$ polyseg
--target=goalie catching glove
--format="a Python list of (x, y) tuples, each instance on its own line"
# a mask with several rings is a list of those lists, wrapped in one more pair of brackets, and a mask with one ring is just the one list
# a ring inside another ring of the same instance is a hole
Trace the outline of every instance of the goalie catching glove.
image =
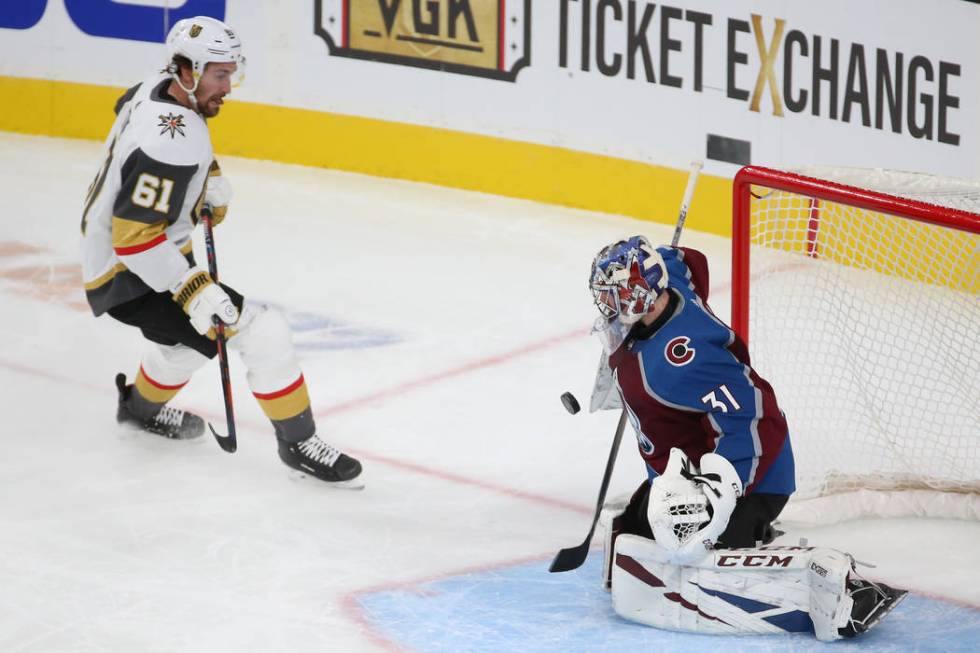
[(209, 273), (198, 267), (192, 267), (179, 280), (170, 287), (175, 302), (180, 305), (189, 317), (192, 326), (200, 334), (213, 338), (211, 331), (213, 325), (212, 318), (216, 316), (227, 325), (234, 325), (239, 320), (239, 312), (227, 293), (213, 281)]
[(681, 564), (700, 557), (711, 548), (727, 527), (737, 499), (742, 495), (742, 485), (737, 473), (729, 461), (714, 452), (702, 455), (700, 471), (680, 449), (672, 448), (669, 460), (664, 473), (652, 481), (647, 509), (647, 516), (655, 539), (661, 547), (671, 552), (675, 562)]

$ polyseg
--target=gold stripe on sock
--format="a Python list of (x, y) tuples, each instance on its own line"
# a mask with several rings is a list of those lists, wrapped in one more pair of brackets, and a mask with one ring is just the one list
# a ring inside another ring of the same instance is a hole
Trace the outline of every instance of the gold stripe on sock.
[(166, 385), (152, 379), (146, 374), (141, 366), (135, 380), (134, 384), (137, 391), (141, 396), (149, 402), (163, 404), (167, 402), (175, 396), (186, 383), (186, 382), (176, 385)]
[(304, 378), (301, 374), (298, 379), (288, 386), (278, 391), (270, 393), (263, 393), (253, 392), (260, 406), (270, 420), (284, 420), (296, 416), (310, 407), (310, 401)]

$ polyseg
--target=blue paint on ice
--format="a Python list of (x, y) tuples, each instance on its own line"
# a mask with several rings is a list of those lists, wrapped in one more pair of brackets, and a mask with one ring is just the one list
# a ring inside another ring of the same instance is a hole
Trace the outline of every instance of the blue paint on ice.
[[(369, 623), (382, 635), (399, 646), (421, 653), (498, 653), (505, 651), (570, 653), (577, 652), (670, 651), (701, 652), (783, 651), (827, 653), (829, 647), (808, 634), (760, 636), (718, 636), (683, 634), (659, 630), (623, 620), (613, 612), (609, 594), (600, 589), (601, 556), (595, 551), (581, 569), (556, 575), (547, 573), (548, 560), (442, 579), (409, 587), (360, 595), (357, 600)], [(867, 651), (976, 652), (980, 641), (980, 610), (913, 595), (897, 607), (876, 629), (856, 639), (839, 641), (830, 645), (834, 651)]]
[(347, 322), (339, 318), (308, 311), (299, 310), (262, 300), (258, 302), (278, 309), (284, 316), (290, 327), (296, 350), (303, 353), (311, 352), (341, 350), (359, 350), (390, 346), (402, 342), (406, 339), (400, 334), (380, 328), (369, 327)]

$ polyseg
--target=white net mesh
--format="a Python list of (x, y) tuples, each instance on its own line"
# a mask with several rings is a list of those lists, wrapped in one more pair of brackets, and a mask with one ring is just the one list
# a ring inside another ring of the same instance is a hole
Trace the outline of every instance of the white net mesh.
[[(761, 186), (751, 187), (749, 346), (754, 367), (772, 383), (789, 422), (797, 463), (798, 499), (864, 489), (932, 489), (968, 493), (980, 492), (980, 238), (975, 231), (962, 231)], [(889, 171), (823, 168), (799, 171), (806, 175), (980, 214), (980, 183)]]

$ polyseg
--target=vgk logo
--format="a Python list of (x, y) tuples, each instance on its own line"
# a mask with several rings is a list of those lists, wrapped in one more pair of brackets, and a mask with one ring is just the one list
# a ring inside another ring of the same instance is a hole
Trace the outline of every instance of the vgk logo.
[(530, 63), (530, 0), (315, 0), (314, 32), (326, 41), (331, 55), (370, 60), (479, 76), (514, 82), (519, 71)]
[(168, 113), (167, 115), (159, 114), (160, 123), (157, 126), (161, 127), (160, 136), (168, 132), (172, 139), (175, 137), (175, 133), (178, 133), (182, 136), (186, 136), (184, 129), (187, 125), (183, 121), (183, 114), (176, 114)]

